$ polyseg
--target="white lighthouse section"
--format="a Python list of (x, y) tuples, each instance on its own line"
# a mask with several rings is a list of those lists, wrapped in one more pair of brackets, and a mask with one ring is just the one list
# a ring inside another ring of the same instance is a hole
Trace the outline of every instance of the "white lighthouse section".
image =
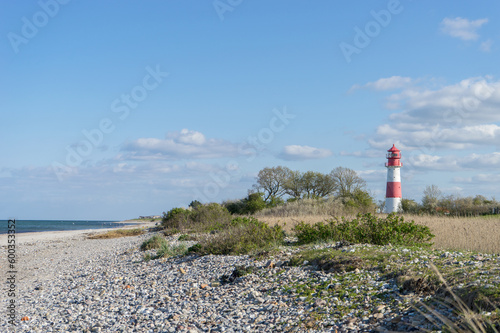
[(394, 182), (402, 183), (401, 182), (400, 171), (400, 167), (396, 166), (388, 166), (387, 179), (387, 183)]

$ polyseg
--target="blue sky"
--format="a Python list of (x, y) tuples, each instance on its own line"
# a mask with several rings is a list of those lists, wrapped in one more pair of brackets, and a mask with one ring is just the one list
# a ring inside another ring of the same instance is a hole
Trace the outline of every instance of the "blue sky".
[(0, 1), (0, 124), (0, 211), (3, 218), (34, 219), (122, 219), (164, 212), (175, 206), (186, 206), (194, 199), (217, 202), (244, 197), (255, 182), (255, 175), (264, 167), (283, 165), (295, 170), (329, 172), (339, 165), (356, 170), (367, 182), (369, 191), (379, 200), (384, 198), (386, 171), (384, 167), (386, 151), (395, 143), (403, 155), (402, 181), (403, 197), (420, 200), (426, 185), (436, 184), (444, 194), (498, 196), (500, 158), (500, 76), (498, 63), (500, 39), (499, 2), (413, 1), (278, 1), (250, 0), (113, 2), (52, 0), (14, 2)]

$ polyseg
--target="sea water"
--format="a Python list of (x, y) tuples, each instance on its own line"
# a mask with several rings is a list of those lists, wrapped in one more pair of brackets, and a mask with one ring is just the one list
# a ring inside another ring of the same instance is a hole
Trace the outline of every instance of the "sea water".
[[(78, 230), (91, 229), (110, 228), (121, 227), (129, 224), (119, 223), (115, 223), (119, 221), (99, 221), (95, 220), (91, 221), (81, 220), (16, 220), (15, 227), (15, 233), (34, 232), (57, 231)], [(8, 220), (0, 220), (0, 234), (6, 234), (8, 230)]]

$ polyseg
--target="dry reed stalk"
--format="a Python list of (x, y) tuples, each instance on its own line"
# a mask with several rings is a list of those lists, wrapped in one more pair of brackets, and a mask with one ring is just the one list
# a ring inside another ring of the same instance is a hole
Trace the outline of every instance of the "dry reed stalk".
[[(409, 221), (413, 220), (418, 224), (428, 226), (435, 237), (432, 241), (434, 244), (433, 248), (449, 250), (469, 250), (484, 253), (500, 253), (500, 216), (484, 217), (460, 217), (438, 216), (427, 215), (422, 216), (416, 215), (404, 215), (405, 221)], [(287, 233), (290, 233), (294, 225), (301, 221), (311, 224), (327, 220), (333, 217), (327, 214), (311, 214), (309, 215), (297, 214), (286, 216), (258, 216), (258, 219), (267, 223), (271, 226), (278, 224), (282, 225)], [(345, 216), (352, 219), (355, 216)], [(381, 217), (386, 214), (380, 214)]]
[(413, 220), (418, 224), (428, 226), (436, 237), (433, 240), (435, 248), (454, 250), (468, 250), (486, 253), (500, 253), (500, 217), (466, 217), (430, 216), (425, 216), (405, 215), (405, 220)]

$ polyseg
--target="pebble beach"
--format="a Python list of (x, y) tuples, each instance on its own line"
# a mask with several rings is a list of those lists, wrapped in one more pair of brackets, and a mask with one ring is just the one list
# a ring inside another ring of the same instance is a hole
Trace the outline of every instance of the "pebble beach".
[[(377, 271), (359, 269), (349, 272), (325, 272), (310, 265), (288, 266), (287, 261), (299, 248), (286, 248), (271, 257), (261, 258), (246, 256), (202, 256), (192, 255), (146, 261), (139, 246), (153, 234), (111, 239), (87, 239), (89, 231), (62, 233), (57, 238), (48, 234), (21, 238), (18, 247), (17, 323), (16, 332), (358, 332), (431, 330), (436, 329), (412, 304), (420, 299), (424, 300), (421, 295), (401, 293), (394, 279)], [(457, 266), (481, 272), (474, 283), (493, 286), (500, 283), (500, 259), (498, 255), (481, 255), (457, 252), (435, 252), (431, 255), (408, 249), (384, 247), (383, 251), (395, 251), (413, 265), (427, 265), (430, 259), (443, 260)], [(353, 252), (365, 250), (370, 245), (349, 245), (341, 247), (342, 251)], [(250, 273), (240, 277), (234, 275), (235, 267), (252, 267)], [(453, 321), (457, 319), (450, 309), (444, 308), (435, 310)], [(0, 332), (14, 332), (12, 326), (3, 318)], [(304, 293), (304, 286), (317, 286), (317, 293)], [(172, 244), (179, 244), (176, 236), (169, 236), (168, 241)], [(340, 246), (337, 244), (324, 244), (315, 247)], [(188, 241), (186, 247), (194, 244)]]

